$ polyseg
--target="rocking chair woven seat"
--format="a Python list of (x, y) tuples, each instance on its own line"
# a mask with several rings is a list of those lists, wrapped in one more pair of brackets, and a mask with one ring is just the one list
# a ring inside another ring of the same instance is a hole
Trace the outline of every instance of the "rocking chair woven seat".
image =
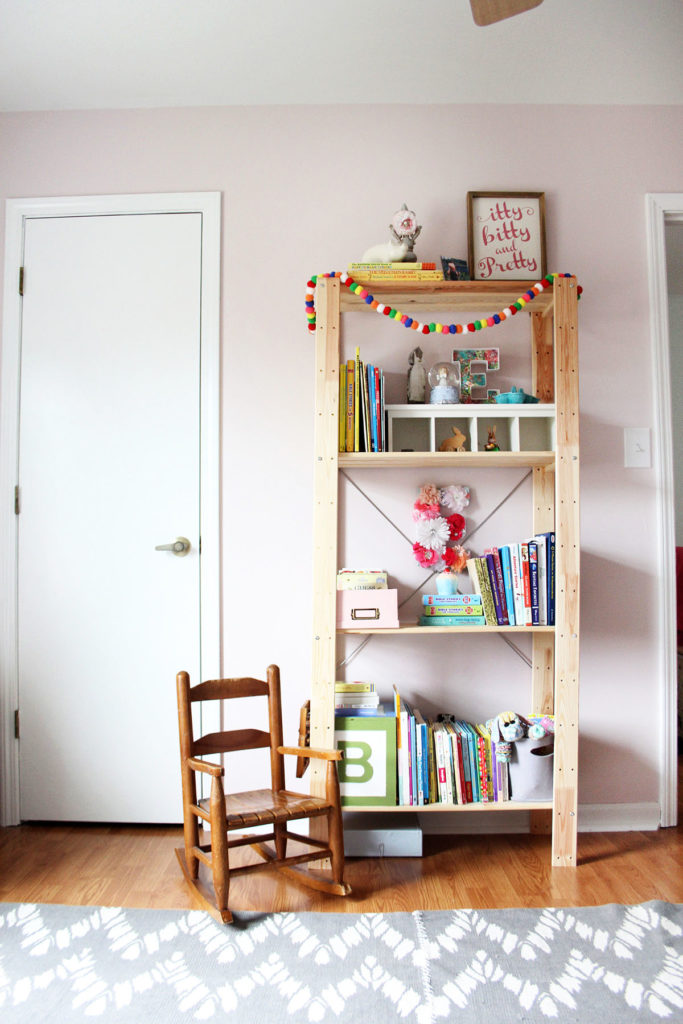
[[(342, 758), (340, 751), (283, 746), (279, 668), (271, 664), (265, 681), (248, 677), (207, 681), (191, 688), (188, 673), (179, 672), (177, 681), (185, 846), (175, 850), (186, 879), (207, 911), (224, 924), (233, 920), (227, 904), (231, 877), (271, 867), (315, 889), (346, 896), (351, 889), (344, 881), (343, 830), (336, 762)], [(191, 710), (192, 702), (267, 696), (269, 731), (242, 729), (210, 734), (194, 739)], [(224, 766), (200, 758), (262, 747), (270, 749), (271, 788), (225, 794), (223, 784)], [(327, 764), (324, 795), (318, 796), (293, 792), (284, 788), (284, 754), (324, 760)], [(327, 839), (318, 838), (318, 829), (305, 836), (289, 830), (289, 822), (326, 817)], [(265, 861), (231, 868), (229, 850), (248, 845)], [(197, 800), (196, 773), (211, 776), (211, 797)], [(301, 868), (311, 861), (330, 859), (332, 875)], [(272, 827), (272, 832), (229, 839), (229, 834), (262, 826)], [(310, 852), (287, 855), (287, 846), (290, 839), (313, 848)], [(199, 823), (210, 825), (210, 843), (200, 843)], [(210, 867), (212, 887), (201, 878), (200, 865)]]

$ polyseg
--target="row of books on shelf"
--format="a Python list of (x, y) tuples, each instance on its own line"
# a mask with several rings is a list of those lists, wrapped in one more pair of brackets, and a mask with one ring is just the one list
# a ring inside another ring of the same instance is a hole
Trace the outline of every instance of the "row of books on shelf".
[(487, 625), (555, 625), (556, 573), (556, 543), (554, 531), (548, 531), (522, 542), (486, 549), (483, 556), (468, 559), (467, 568), (475, 593), (481, 597), (484, 618)]
[(397, 804), (401, 806), (419, 806), (427, 804), (459, 804), (501, 802), (508, 801), (510, 792), (508, 764), (496, 759), (496, 746), (487, 723), (473, 724), (447, 714), (425, 719), (418, 708), (410, 705), (394, 687), (397, 745)]
[(335, 718), (347, 722), (353, 718), (390, 720), (395, 724), (396, 804), (402, 806), (419, 806), (427, 804), (457, 804), (499, 802), (509, 800), (510, 787), (508, 764), (497, 760), (497, 746), (486, 723), (473, 724), (445, 714), (425, 719), (418, 708), (410, 705), (394, 686), (394, 707), (387, 709), (381, 701), (373, 683), (351, 683), (335, 684)]
[(358, 347), (354, 358), (340, 364), (339, 373), (339, 452), (381, 452), (388, 451), (385, 420), (384, 375), (382, 368), (362, 362)]

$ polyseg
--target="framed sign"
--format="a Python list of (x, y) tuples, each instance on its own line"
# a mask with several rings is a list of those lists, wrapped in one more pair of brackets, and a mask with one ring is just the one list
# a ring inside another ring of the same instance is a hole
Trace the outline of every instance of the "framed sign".
[(545, 213), (544, 193), (487, 192), (467, 192), (469, 269), (473, 280), (526, 280), (546, 276)]

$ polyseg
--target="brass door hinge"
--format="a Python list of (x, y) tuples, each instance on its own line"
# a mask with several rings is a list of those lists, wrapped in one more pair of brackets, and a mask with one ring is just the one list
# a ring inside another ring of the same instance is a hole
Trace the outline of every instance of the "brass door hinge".
[(25, 272), (24, 267), (19, 267), (19, 295), (22, 296), (24, 295), (24, 278)]
[(15, 738), (18, 739), (20, 738), (20, 714), (19, 709), (16, 709), (14, 715), (14, 728)]

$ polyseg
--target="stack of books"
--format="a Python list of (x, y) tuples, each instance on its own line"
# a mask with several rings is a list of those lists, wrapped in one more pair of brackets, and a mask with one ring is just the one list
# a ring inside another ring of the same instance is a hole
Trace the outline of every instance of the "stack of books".
[(380, 717), (385, 715), (385, 707), (380, 703), (379, 695), (376, 691), (374, 683), (362, 682), (345, 682), (337, 681), (335, 685), (335, 717), (364, 717)]
[(555, 551), (556, 547), (554, 531), (549, 531), (517, 544), (511, 544), (487, 549), (483, 557), (468, 560), (467, 567), (475, 592), (481, 596), (486, 623), (490, 625), (554, 625), (556, 582)]
[(361, 590), (388, 589), (388, 573), (383, 570), (374, 570), (342, 568), (337, 574), (337, 590)]
[(387, 435), (385, 419), (384, 374), (381, 368), (361, 362), (358, 346), (354, 358), (339, 366), (339, 452), (378, 452), (387, 451)]
[(418, 708), (409, 704), (394, 687), (397, 740), (397, 804), (404, 806), (418, 806), (426, 804), (460, 804), (501, 802), (508, 801), (510, 792), (508, 764), (497, 761), (496, 744), (486, 723), (472, 724), (445, 713), (434, 719), (425, 719)]
[(486, 625), (486, 620), (483, 607), (481, 594), (456, 594), (451, 596), (431, 595), (423, 595), (422, 599), (423, 607), (423, 612), (419, 620), (419, 626), (456, 626)]
[(371, 263), (355, 262), (348, 264), (348, 271), (354, 281), (360, 284), (371, 284), (375, 282), (404, 282), (427, 281), (444, 281), (444, 275), (442, 270), (437, 270), (435, 262), (416, 262)]

